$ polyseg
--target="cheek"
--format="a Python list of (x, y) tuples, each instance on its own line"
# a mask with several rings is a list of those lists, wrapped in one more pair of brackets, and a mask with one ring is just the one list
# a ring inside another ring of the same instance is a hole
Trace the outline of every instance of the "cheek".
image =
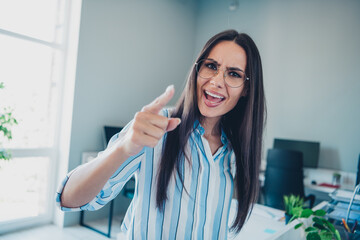
[(237, 99), (232, 99), (231, 104), (230, 103), (231, 110), (237, 105), (239, 98), (235, 98)]
[(197, 87), (197, 91), (199, 91), (204, 83), (205, 81), (205, 80), (201, 78), (197, 78), (196, 83)]
[(243, 91), (236, 91), (232, 93), (230, 98), (229, 105), (228, 105), (230, 109), (228, 110), (232, 110), (237, 104), (241, 96), (241, 92)]
[(201, 93), (202, 89), (201, 89), (205, 82), (204, 79), (198, 78), (196, 82), (197, 90), (196, 89), (197, 95), (198, 100), (201, 95)]
[(231, 100), (231, 102), (235, 104), (236, 105), (240, 98), (243, 90), (245, 89), (242, 88), (238, 90), (232, 90), (234, 91), (230, 92)]

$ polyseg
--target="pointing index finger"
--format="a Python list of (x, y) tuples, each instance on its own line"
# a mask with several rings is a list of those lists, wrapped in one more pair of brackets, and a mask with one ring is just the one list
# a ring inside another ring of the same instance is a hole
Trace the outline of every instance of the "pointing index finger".
[(154, 101), (147, 105), (143, 108), (143, 111), (146, 111), (151, 112), (156, 114), (160, 112), (162, 108), (166, 106), (166, 105), (172, 98), (174, 94), (175, 90), (173, 85), (171, 85), (167, 87), (164, 93), (157, 97)]

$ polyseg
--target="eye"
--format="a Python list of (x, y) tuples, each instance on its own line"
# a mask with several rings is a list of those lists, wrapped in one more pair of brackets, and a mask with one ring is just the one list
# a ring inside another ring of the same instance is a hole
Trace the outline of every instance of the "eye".
[(217, 70), (217, 65), (214, 63), (208, 62), (204, 64), (206, 67), (212, 70)]
[(242, 72), (230, 71), (229, 71), (228, 75), (232, 77), (239, 78), (244, 78), (244, 74)]

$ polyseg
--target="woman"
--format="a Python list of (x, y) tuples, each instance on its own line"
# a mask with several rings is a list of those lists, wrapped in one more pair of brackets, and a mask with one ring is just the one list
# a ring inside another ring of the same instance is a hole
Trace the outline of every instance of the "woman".
[(182, 95), (173, 113), (163, 108), (175, 93), (173, 87), (168, 87), (164, 93), (136, 114), (132, 122), (120, 133), (114, 136), (106, 149), (93, 161), (70, 172), (58, 191), (57, 200), (63, 210), (96, 210), (114, 198), (133, 174), (136, 179), (136, 187), (135, 194), (122, 225), (122, 231), (126, 233), (128, 239), (227, 239), (230, 203), (235, 189), (238, 202), (238, 210), (232, 227), (237, 231), (241, 229), (251, 208), (257, 197), (259, 168), (260, 164), (265, 108), (261, 61), (257, 46), (247, 34), (240, 34), (233, 30), (228, 30), (215, 35), (205, 45), (193, 67)]

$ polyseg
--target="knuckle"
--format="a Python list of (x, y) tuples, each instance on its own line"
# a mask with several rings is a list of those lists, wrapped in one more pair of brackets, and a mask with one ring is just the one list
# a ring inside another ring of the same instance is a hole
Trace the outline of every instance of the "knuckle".
[(135, 122), (139, 121), (143, 121), (141, 120), (144, 119), (144, 112), (137, 112), (134, 117)]
[(133, 142), (135, 144), (140, 144), (141, 142), (141, 138), (139, 132), (135, 130), (131, 136), (130, 138), (131, 142)]
[(135, 120), (132, 126), (132, 128), (135, 132), (136, 131), (139, 129), (139, 125), (138, 121)]
[(161, 131), (159, 130), (154, 133), (154, 137), (160, 139), (162, 135), (161, 136)]
[(144, 106), (141, 110), (141, 112), (144, 112), (148, 110), (148, 105)]
[(141, 114), (141, 112), (136, 112), (134, 116), (135, 121), (137, 119), (138, 119)]

